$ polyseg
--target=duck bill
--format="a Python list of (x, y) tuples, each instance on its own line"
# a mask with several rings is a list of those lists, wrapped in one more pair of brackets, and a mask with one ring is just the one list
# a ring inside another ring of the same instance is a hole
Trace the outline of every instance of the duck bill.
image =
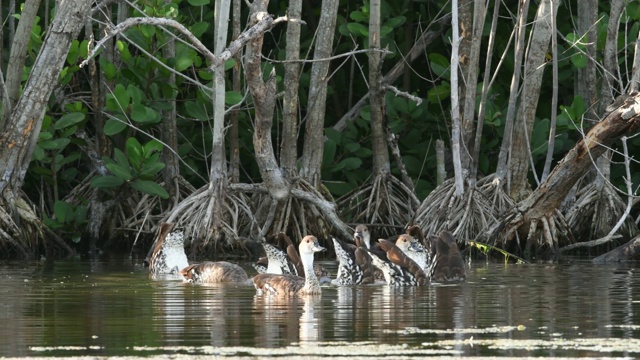
[(423, 249), (419, 247), (418, 243), (416, 241), (412, 241), (409, 246), (409, 248), (415, 252), (423, 252)]
[(326, 248), (321, 246), (317, 243), (316, 242), (312, 248), (312, 249), (314, 252), (318, 252), (325, 251), (326, 249)]

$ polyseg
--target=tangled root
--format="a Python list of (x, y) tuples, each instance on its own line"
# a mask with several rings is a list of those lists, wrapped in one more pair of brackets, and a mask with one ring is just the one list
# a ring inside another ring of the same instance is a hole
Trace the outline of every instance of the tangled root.
[(373, 226), (384, 225), (376, 234), (380, 237), (387, 237), (401, 233), (403, 229), (412, 219), (419, 202), (413, 191), (402, 182), (390, 174), (376, 174), (371, 182), (367, 182), (359, 188), (338, 199), (337, 204), (343, 217), (352, 223), (365, 223)]

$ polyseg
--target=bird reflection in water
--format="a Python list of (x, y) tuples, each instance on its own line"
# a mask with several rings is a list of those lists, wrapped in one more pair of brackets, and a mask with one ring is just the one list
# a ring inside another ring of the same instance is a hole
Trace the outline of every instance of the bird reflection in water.
[(257, 346), (270, 347), (276, 347), (290, 345), (295, 343), (308, 344), (313, 342), (322, 341), (321, 321), (318, 316), (322, 313), (321, 308), (321, 296), (315, 295), (294, 296), (290, 297), (257, 295), (254, 298), (254, 312), (256, 328), (256, 336)]

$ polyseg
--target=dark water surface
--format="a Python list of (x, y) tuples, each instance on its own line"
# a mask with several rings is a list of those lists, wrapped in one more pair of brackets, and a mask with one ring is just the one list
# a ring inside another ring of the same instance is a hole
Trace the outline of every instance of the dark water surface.
[[(164, 354), (210, 355), (244, 357), (283, 356), (377, 356), (404, 357), (429, 355), (452, 356), (497, 356), (640, 357), (640, 277), (633, 264), (617, 265), (596, 265), (578, 260), (561, 264), (531, 264), (521, 265), (478, 262), (470, 264), (467, 282), (460, 285), (395, 288), (384, 286), (363, 286), (348, 288), (324, 287), (322, 296), (286, 299), (258, 296), (252, 286), (193, 285), (170, 279), (152, 280), (137, 261), (96, 261), (71, 260), (56, 262), (51, 266), (37, 263), (0, 263), (0, 356), (146, 356)], [(336, 266), (327, 262), (328, 269)]]

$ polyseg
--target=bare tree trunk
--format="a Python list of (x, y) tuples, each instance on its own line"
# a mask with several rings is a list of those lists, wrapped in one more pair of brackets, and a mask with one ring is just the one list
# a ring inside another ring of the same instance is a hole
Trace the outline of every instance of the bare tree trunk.
[[(261, 65), (261, 53), (263, 41), (262, 36), (251, 41), (247, 44), (245, 58), (245, 67), (246, 79), (255, 107), (255, 127), (253, 140), (255, 154), (262, 178), (272, 198), (276, 201), (283, 201), (289, 197), (291, 185), (286, 178), (284, 173), (277, 163), (272, 144), (271, 135), (275, 102), (276, 87), (275, 74), (272, 72), (267, 80), (263, 82), (263, 75)], [(268, 0), (254, 0), (252, 7), (251, 24), (257, 22), (256, 16), (267, 11)]]
[(494, 12), (492, 16), (491, 28), (487, 48), (487, 53), (484, 67), (485, 71), (484, 71), (482, 92), (477, 117), (477, 123), (475, 137), (473, 144), (472, 163), (470, 169), (470, 178), (475, 186), (479, 162), (480, 148), (484, 123), (484, 119), (491, 82), (491, 71), (493, 54), (494, 52), (497, 24), (501, 0), (496, 0), (494, 3)]
[(390, 173), (390, 163), (387, 145), (384, 134), (384, 123), (385, 95), (382, 85), (382, 65), (383, 61), (380, 49), (380, 22), (381, 0), (370, 0), (369, 29), (369, 47), (371, 51), (369, 53), (369, 85), (371, 138), (373, 155), (373, 170), (374, 176), (385, 176)]
[[(240, 180), (240, 155), (239, 132), (239, 124), (238, 124), (240, 109), (233, 109), (229, 115), (229, 153), (229, 178), (231, 183), (238, 183)], [(232, 21), (232, 39), (236, 40), (242, 31), (241, 26), (241, 0), (233, 0)], [(241, 92), (241, 79), (242, 73), (240, 65), (241, 58), (239, 53), (234, 56), (236, 64), (232, 73), (232, 91)]]
[[(177, 91), (172, 91), (172, 97), (166, 101), (171, 105), (169, 110), (163, 110), (162, 135), (162, 140), (164, 144), (162, 155), (165, 166), (162, 172), (162, 176), (170, 197), (174, 202), (174, 206), (179, 200), (179, 189), (178, 180), (180, 175), (179, 170), (179, 159), (177, 154), (178, 146), (178, 131), (176, 122), (177, 118), (177, 112), (176, 101)], [(169, 38), (165, 43), (162, 51), (165, 58), (175, 58), (175, 39), (168, 34)], [(168, 82), (175, 86), (175, 73), (170, 72)], [(170, 3), (170, 0), (165, 0), (165, 4)]]
[[(462, 166), (467, 174), (474, 175), (467, 178), (470, 184), (475, 185), (476, 181), (475, 177), (476, 171), (470, 168), (478, 164), (472, 156), (474, 147), (474, 124), (476, 124), (476, 105), (477, 89), (480, 55), (480, 48), (485, 21), (486, 11), (485, 0), (474, 0), (473, 13), (473, 22), (470, 27), (471, 31), (466, 30), (462, 37), (469, 37), (470, 43), (467, 62), (465, 61), (466, 65), (461, 73), (464, 74), (465, 81), (464, 92), (464, 104), (462, 108), (461, 131), (462, 149), (461, 156)], [(477, 126), (482, 126), (483, 119), (477, 118)], [(471, 4), (466, 5), (470, 8)]]
[[(226, 170), (226, 156), (224, 130), (225, 102), (225, 84), (224, 61), (218, 60), (213, 65), (214, 80), (213, 103), (213, 114), (214, 120), (212, 132), (212, 150), (208, 192), (212, 195), (209, 204), (209, 211), (205, 214), (208, 218), (207, 222), (213, 231), (213, 238), (218, 238), (222, 235), (223, 219), (223, 204), (225, 200), (225, 193), (228, 181)], [(216, 12), (215, 27), (214, 52), (216, 56), (220, 56), (225, 49), (227, 44), (228, 24), (230, 9), (230, 0), (218, 0), (216, 3)]]
[(3, 177), (0, 181), (0, 191), (4, 196), (13, 198), (21, 187), (38, 138), (47, 101), (53, 89), (57, 83), (58, 77), (63, 66), (72, 41), (76, 38), (84, 23), (85, 18), (88, 14), (89, 6), (86, 1), (76, 0), (68, 0), (60, 4), (55, 18), (47, 34), (24, 89), (23, 93), (14, 107), (4, 132), (0, 137), (0, 173)]
[(458, 4), (457, 0), (452, 0), (452, 37), (451, 44), (452, 48), (451, 57), (451, 119), (452, 123), (451, 138), (452, 156), (453, 160), (454, 172), (455, 196), (460, 198), (464, 193), (464, 179), (466, 175), (462, 167), (461, 160), (461, 126), (458, 78), (459, 66), (459, 47), (460, 43), (458, 34), (459, 30), (458, 23)]
[(2, 104), (2, 113), (0, 117), (0, 129), (4, 129), (6, 125), (13, 108), (19, 97), (20, 86), (22, 81), (23, 70), (26, 59), (26, 54), (37, 14), (40, 4), (40, 0), (27, 0), (20, 15), (20, 19), (11, 46), (8, 65), (6, 71), (4, 94)]
[(299, 52), (300, 52), (300, 20), (302, 8), (302, 0), (290, 0), (287, 13), (291, 20), (287, 23), (286, 41), (286, 58), (289, 62), (285, 64), (284, 85), (283, 116), (283, 129), (280, 159), (280, 163), (287, 176), (291, 176), (297, 173), (297, 150), (298, 128), (298, 94), (300, 74)]
[[(6, 123), (6, 127), (0, 138), (0, 188), (4, 201), (0, 207), (0, 238), (12, 242), (19, 240), (14, 238), (11, 233), (17, 234), (15, 223), (10, 218), (22, 219), (21, 228), (32, 225), (40, 229), (33, 233), (22, 233), (23, 238), (31, 240), (43, 237), (42, 226), (30, 207), (23, 201), (19, 199), (19, 193), (39, 135), (47, 102), (56, 84), (72, 42), (78, 35), (83, 26), (90, 7), (88, 2), (81, 0), (69, 0), (60, 3), (52, 24), (48, 30), (23, 91)], [(7, 213), (14, 215), (6, 217)]]
[(511, 177), (510, 195), (516, 202), (526, 197), (530, 191), (530, 186), (528, 180), (528, 173), (530, 169), (530, 136), (532, 132), (545, 66), (546, 56), (549, 46), (552, 29), (550, 25), (549, 17), (557, 12), (560, 0), (542, 0), (537, 12), (528, 47), (523, 87), (520, 106), (514, 128), (513, 140), (510, 165)]
[(520, 86), (520, 80), (523, 60), (525, 52), (525, 32), (529, 7), (529, 0), (525, 0), (519, 3), (519, 7), (517, 21), (517, 29), (514, 53), (514, 70), (510, 87), (507, 111), (505, 118), (505, 123), (504, 134), (499, 154), (496, 172), (498, 179), (503, 180), (508, 180), (507, 175), (508, 169), (508, 157), (511, 150), (512, 143), (514, 122)]
[[(316, 188), (320, 185), (324, 142), (324, 120), (326, 108), (327, 84), (327, 77), (330, 61), (315, 61), (312, 66), (307, 108), (308, 112), (306, 123), (303, 152), (301, 163), (300, 175)], [(331, 56), (339, 1), (335, 0), (323, 0), (314, 51), (314, 60), (319, 60)]]

